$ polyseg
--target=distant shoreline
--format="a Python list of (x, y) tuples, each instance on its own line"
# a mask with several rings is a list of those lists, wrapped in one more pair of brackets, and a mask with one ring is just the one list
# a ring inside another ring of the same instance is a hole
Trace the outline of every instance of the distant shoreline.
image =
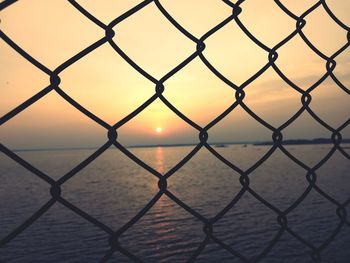
[[(300, 139), (284, 140), (282, 145), (314, 145), (331, 144), (333, 143), (331, 139), (323, 138), (316, 138), (314, 139)], [(264, 146), (273, 145), (273, 141), (264, 141), (260, 142), (248, 141), (241, 142), (222, 142), (208, 143), (212, 146), (220, 147), (224, 147), (230, 145), (243, 145)], [(13, 152), (20, 152), (41, 151), (61, 151), (84, 150), (96, 150), (100, 147), (73, 147), (71, 148), (50, 148), (28, 149), (14, 149)], [(126, 148), (144, 148), (167, 147), (177, 147), (196, 146), (196, 143), (185, 143), (183, 144), (160, 144), (140, 145), (136, 145), (126, 146)], [(343, 139), (341, 144), (346, 144), (350, 143), (350, 139)]]
[[(145, 148), (164, 147), (181, 147), (190, 146), (194, 146), (198, 145), (199, 141), (198, 143), (179, 144), (160, 144), (142, 145), (137, 145), (129, 146), (126, 148)], [(258, 142), (253, 142), (249, 141), (251, 142), (220, 142), (210, 143), (208, 144), (213, 146), (217, 145), (237, 145), (246, 144), (253, 145), (257, 143)]]
[[(331, 139), (323, 138), (316, 138), (311, 140), (303, 139), (285, 140), (283, 140), (283, 145), (312, 145), (329, 144), (333, 144), (333, 142)], [(270, 142), (262, 142), (254, 143), (253, 145), (257, 146), (272, 145), (273, 145), (273, 142), (269, 141)], [(342, 139), (342, 142), (340, 143), (350, 143), (350, 139)]]

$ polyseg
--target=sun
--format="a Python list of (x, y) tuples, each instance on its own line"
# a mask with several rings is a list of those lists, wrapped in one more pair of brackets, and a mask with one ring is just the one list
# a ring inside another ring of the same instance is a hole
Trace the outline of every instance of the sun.
[(163, 129), (161, 127), (157, 127), (155, 131), (158, 133), (162, 133)]

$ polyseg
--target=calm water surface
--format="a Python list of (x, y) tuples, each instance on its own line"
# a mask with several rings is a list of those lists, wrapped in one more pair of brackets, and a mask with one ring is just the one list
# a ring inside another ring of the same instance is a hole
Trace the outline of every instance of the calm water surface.
[[(62, 186), (62, 197), (115, 230), (121, 227), (137, 213), (158, 192), (157, 178), (134, 163), (117, 150), (110, 149)], [(7, 245), (0, 250), (0, 262), (98, 262), (108, 249), (108, 238), (105, 233), (60, 204), (55, 204), (48, 212)], [(204, 238), (202, 223), (164, 195), (147, 214), (121, 237), (120, 241), (123, 246), (146, 262), (185, 262)], [(227, 205), (240, 190), (239, 175), (226, 166), (203, 148), (199, 153), (168, 180), (169, 190), (185, 203), (207, 218), (213, 217)], [(214, 227), (214, 233), (221, 240), (248, 258), (255, 258), (267, 246), (280, 229), (274, 212), (246, 192), (241, 199)], [(49, 186), (44, 182), (2, 154), (0, 160), (0, 240), (8, 234), (50, 199)], [(250, 187), (265, 199), (282, 210), (287, 208), (301, 195), (308, 185), (305, 171), (277, 150), (268, 160), (250, 175)], [(290, 228), (316, 247), (321, 246), (332, 234), (341, 221), (336, 214), (336, 207), (312, 189), (308, 197), (294, 210), (287, 215)], [(337, 152), (317, 172), (317, 185), (338, 202), (345, 202), (350, 196), (350, 161)], [(69, 151), (41, 151), (17, 152), (20, 156), (55, 179), (59, 178), (91, 154), (93, 150), (73, 150)], [(160, 172), (165, 173), (191, 151), (192, 147), (136, 148), (130, 150), (141, 159)], [(294, 262), (312, 262), (307, 247), (285, 232), (278, 243), (261, 262), (267, 263)], [(214, 148), (242, 169), (248, 169), (268, 151), (270, 146), (232, 145), (225, 148)], [(350, 227), (345, 225), (335, 239), (321, 254), (323, 262), (350, 263)], [(309, 166), (315, 165), (330, 151), (331, 145), (312, 145), (308, 146), (288, 146), (288, 150)], [(210, 243), (195, 262), (242, 262), (214, 243)], [(116, 252), (110, 262), (131, 262), (124, 256)]]

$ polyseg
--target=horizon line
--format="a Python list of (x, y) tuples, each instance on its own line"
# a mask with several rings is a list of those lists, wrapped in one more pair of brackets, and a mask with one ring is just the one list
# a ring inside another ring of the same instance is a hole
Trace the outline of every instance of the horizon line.
[[(59, 151), (68, 150), (97, 150), (102, 146), (87, 146), (85, 147), (60, 147), (38, 148), (21, 148), (11, 150), (14, 152), (39, 151), (56, 151), (61, 150)], [(332, 138), (314, 138), (312, 139), (292, 139), (281, 141), (288, 145), (299, 145), (322, 144), (332, 144)], [(163, 144), (140, 144), (123, 146), (126, 148), (144, 148), (167, 147), (175, 147), (194, 146), (198, 145), (200, 142), (196, 143), (185, 143)], [(216, 145), (220, 146), (224, 145), (237, 145), (244, 144), (257, 146), (261, 146), (272, 145), (274, 141), (235, 141), (237, 142), (230, 141), (225, 142), (209, 142), (208, 145)], [(350, 143), (350, 138), (342, 139), (342, 143)]]

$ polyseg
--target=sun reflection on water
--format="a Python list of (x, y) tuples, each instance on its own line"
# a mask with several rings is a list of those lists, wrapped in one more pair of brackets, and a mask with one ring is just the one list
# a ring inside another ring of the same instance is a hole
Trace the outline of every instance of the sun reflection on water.
[[(175, 233), (174, 225), (168, 219), (175, 217), (175, 205), (170, 199), (163, 195), (157, 202), (153, 208), (155, 212), (154, 215), (154, 219), (157, 223), (154, 232), (157, 241), (161, 242), (162, 240), (177, 239), (177, 235)], [(164, 174), (165, 172), (164, 147), (157, 147), (155, 150), (155, 168), (159, 173)]]
[(156, 148), (156, 153), (155, 151), (156, 159), (156, 169), (159, 173), (164, 174), (165, 170), (164, 163), (164, 152), (163, 148), (159, 146), (159, 147)]

